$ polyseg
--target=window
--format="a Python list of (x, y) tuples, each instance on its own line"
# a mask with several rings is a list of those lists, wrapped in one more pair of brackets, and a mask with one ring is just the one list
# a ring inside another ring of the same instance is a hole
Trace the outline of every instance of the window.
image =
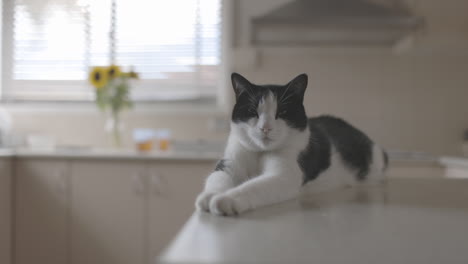
[(108, 65), (113, 62), (124, 67), (131, 67), (140, 74), (141, 80), (136, 83), (132, 91), (132, 98), (137, 101), (200, 99), (215, 97), (218, 87), (221, 82), (221, 0), (153, 0), (51, 0), (47, 1), (27, 0), (5, 0), (4, 4), (3, 31), (3, 68), (4, 72), (3, 79), (2, 96), (4, 100), (69, 101), (88, 101), (94, 98), (93, 90), (87, 81), (89, 68), (93, 66)]

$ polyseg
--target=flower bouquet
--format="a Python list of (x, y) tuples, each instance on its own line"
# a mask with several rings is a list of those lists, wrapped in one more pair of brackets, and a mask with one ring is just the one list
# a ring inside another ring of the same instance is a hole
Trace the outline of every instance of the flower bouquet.
[(131, 85), (131, 79), (138, 79), (138, 74), (132, 70), (128, 72), (123, 72), (119, 66), (113, 65), (107, 67), (93, 67), (90, 73), (89, 78), (90, 83), (95, 87), (95, 98), (97, 106), (104, 112), (109, 112), (109, 119), (106, 124), (106, 129), (112, 133), (115, 146), (121, 146), (121, 132), (123, 128), (120, 118), (120, 114), (124, 109), (133, 107), (129, 96)]

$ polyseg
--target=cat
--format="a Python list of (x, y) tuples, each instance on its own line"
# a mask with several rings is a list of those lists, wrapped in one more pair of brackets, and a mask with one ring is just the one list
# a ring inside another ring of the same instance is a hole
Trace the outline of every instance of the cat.
[(234, 72), (231, 76), (236, 101), (232, 113), (231, 129), (223, 157), (206, 180), (203, 192), (197, 198), (195, 204), (197, 209), (218, 215), (231, 216), (263, 206), (276, 203), (297, 197), (305, 185), (320, 191), (341, 186), (353, 185), (364, 181), (383, 180), (388, 161), (386, 152), (360, 131), (341, 119), (327, 115), (311, 118), (307, 118), (303, 103), (309, 77), (305, 74), (299, 75), (286, 85), (255, 85), (239, 74)]

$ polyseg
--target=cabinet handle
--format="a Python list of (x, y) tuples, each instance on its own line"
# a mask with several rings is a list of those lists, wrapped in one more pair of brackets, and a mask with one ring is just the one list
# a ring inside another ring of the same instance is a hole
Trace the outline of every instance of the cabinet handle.
[(143, 174), (142, 173), (138, 173), (133, 176), (133, 178), (134, 190), (137, 195), (144, 195), (145, 191), (145, 182), (144, 178), (145, 178)]
[(56, 170), (55, 175), (55, 195), (58, 203), (62, 204), (64, 206), (68, 206), (68, 199), (69, 185), (68, 181), (67, 172), (64, 168), (61, 168)]
[(167, 188), (167, 184), (165, 178), (159, 173), (153, 173), (151, 176), (151, 191), (153, 195), (159, 196), (163, 194)]
[(56, 173), (56, 186), (58, 194), (66, 194), (68, 190), (68, 184), (66, 172), (65, 173), (64, 169), (58, 169)]

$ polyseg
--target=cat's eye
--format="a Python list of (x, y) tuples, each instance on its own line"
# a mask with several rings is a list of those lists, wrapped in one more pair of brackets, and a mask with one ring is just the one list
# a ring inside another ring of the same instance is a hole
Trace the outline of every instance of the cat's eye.
[(249, 109), (248, 112), (252, 114), (258, 118), (259, 117), (257, 111), (253, 109)]
[(284, 116), (287, 112), (287, 110), (281, 110), (283, 111), (278, 111), (276, 115), (276, 119), (280, 116)]

